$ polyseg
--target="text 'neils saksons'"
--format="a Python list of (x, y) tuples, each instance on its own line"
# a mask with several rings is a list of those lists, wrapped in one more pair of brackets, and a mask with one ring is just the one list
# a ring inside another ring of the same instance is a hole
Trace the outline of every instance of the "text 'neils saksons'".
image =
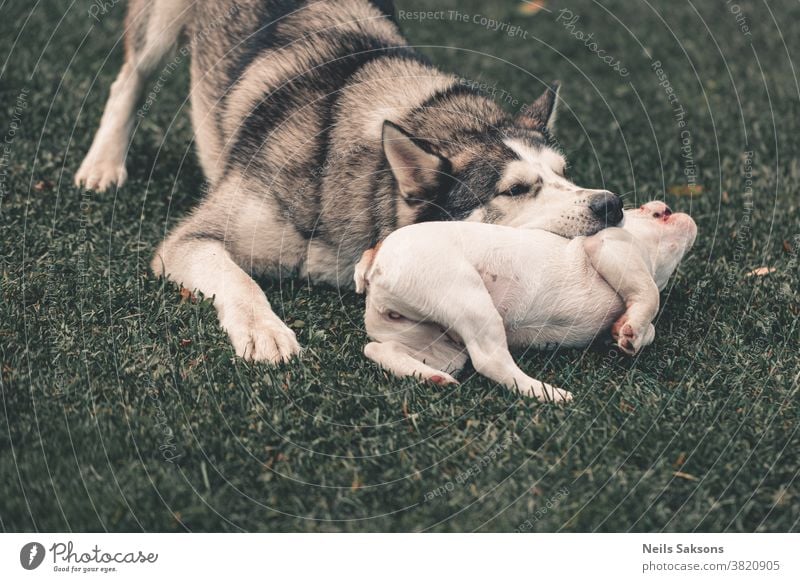
[(693, 544), (686, 545), (682, 544), (671, 545), (665, 544), (643, 544), (643, 553), (657, 553), (661, 554), (672, 553), (715, 553), (720, 554), (724, 553), (724, 548), (721, 546), (697, 546)]

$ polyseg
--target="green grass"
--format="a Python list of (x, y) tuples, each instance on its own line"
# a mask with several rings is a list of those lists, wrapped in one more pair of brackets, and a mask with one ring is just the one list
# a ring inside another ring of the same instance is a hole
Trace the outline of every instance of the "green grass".
[[(680, 128), (651, 62), (659, 59), (685, 113), (700, 194), (665, 194), (672, 207), (693, 213), (700, 228), (698, 244), (664, 293), (656, 343), (633, 361), (602, 349), (524, 354), (520, 365), (533, 375), (573, 390), (577, 400), (567, 408), (538, 405), (474, 376), (454, 390), (389, 378), (363, 357), (362, 297), (298, 280), (263, 281), (275, 308), (294, 326), (307, 349), (299, 361), (275, 369), (236, 360), (209, 304), (181, 303), (177, 289), (153, 279), (146, 266), (165, 229), (187, 213), (201, 196), (202, 176), (192, 150), (185, 63), (171, 76), (137, 129), (128, 163), (130, 180), (118, 193), (82, 193), (70, 184), (98, 122), (105, 97), (121, 61), (122, 2), (96, 23), (87, 13), (89, 3), (0, 3), (2, 157), (0, 350), (2, 354), (0, 432), (0, 527), (5, 530), (219, 531), (528, 530), (537, 531), (797, 531), (800, 517), (798, 419), (800, 192), (797, 58), (800, 53), (800, 4), (739, 1), (752, 32), (746, 36), (723, 3), (604, 1), (548, 2), (551, 13), (517, 16), (514, 3), (399, 1), (402, 9), (458, 9), (519, 24), (529, 35), (511, 37), (466, 21), (403, 22), (404, 31), (441, 68), (487, 82), (524, 103), (542, 91), (536, 77), (562, 80), (564, 102), (557, 130), (577, 182), (624, 192), (630, 205), (661, 196), (670, 187), (687, 185)], [(582, 16), (577, 25), (631, 72), (623, 79), (554, 19), (562, 6)], [(752, 197), (747, 189), (745, 151), (752, 151)], [(763, 278), (745, 275), (761, 265), (777, 269)]]

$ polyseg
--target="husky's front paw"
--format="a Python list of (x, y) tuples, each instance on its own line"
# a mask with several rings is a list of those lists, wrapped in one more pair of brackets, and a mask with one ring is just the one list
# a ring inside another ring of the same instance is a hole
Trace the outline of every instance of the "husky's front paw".
[(89, 154), (85, 157), (75, 176), (75, 185), (79, 187), (102, 192), (115, 184), (119, 187), (123, 185), (127, 178), (127, 173), (124, 162), (120, 160), (117, 156), (98, 155), (90, 150)]
[(222, 325), (228, 333), (237, 355), (247, 360), (257, 362), (268, 362), (274, 364), (286, 362), (299, 353), (301, 349), (294, 332), (289, 328), (273, 313), (251, 317), (246, 320), (235, 317), (231, 321), (223, 322)]

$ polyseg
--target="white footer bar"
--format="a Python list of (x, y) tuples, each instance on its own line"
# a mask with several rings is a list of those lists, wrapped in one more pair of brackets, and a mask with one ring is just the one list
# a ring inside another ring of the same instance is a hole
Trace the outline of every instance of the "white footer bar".
[(555, 580), (599, 579), (628, 580), (704, 580), (708, 579), (753, 580), (800, 580), (800, 534), (6, 534), (0, 535), (0, 580), (142, 580), (152, 576), (164, 581), (167, 576), (238, 579), (258, 575), (267, 580), (312, 580), (353, 582), (366, 577), (382, 581), (439, 580), (506, 580), (512, 576), (525, 581), (552, 575)]

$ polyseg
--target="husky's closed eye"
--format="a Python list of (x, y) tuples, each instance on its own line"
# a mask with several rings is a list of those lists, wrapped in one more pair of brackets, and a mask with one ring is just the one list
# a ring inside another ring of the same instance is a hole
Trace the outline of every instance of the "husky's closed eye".
[(531, 191), (531, 186), (527, 184), (515, 184), (500, 194), (503, 194), (514, 197), (515, 196), (519, 196), (527, 194)]

